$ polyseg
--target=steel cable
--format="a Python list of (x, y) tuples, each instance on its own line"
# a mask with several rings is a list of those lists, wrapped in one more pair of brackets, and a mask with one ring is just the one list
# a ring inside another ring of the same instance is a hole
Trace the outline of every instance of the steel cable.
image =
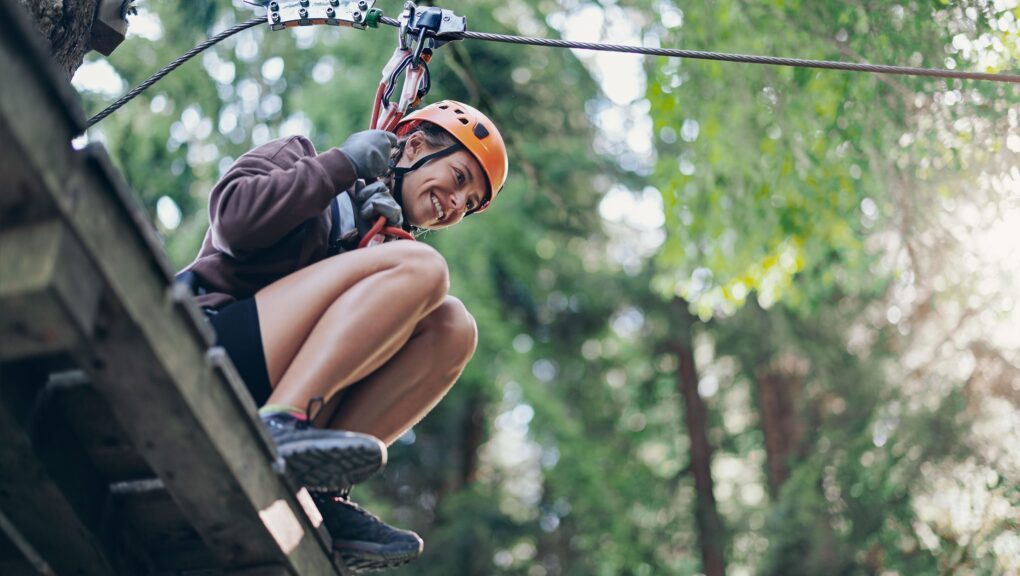
[[(954, 70), (791, 58), (636, 46), (519, 36), (482, 32), (464, 31), (457, 38), (526, 45), (624, 53), (669, 57), (808, 68), (827, 69), (886, 74), (979, 80), (1020, 84), (1020, 75), (959, 71)], [(227, 29), (195, 46), (87, 121), (86, 128), (90, 128), (114, 112), (177, 68), (204, 50), (239, 32), (267, 22), (264, 17), (256, 17)], [(395, 27), (400, 27), (400, 21), (383, 15), (378, 22)]]
[[(817, 60), (673, 49), (572, 41), (479, 32), (465, 31), (458, 36), (461, 38), (497, 42), (538, 46), (627, 53), (667, 57), (723, 61), (795, 67), (802, 67), (888, 74), (981, 80), (1012, 83), (1020, 83), (1020, 75), (959, 71), (954, 70)], [(392, 18), (382, 17), (379, 21), (391, 26), (399, 26), (400, 22)]]
[(257, 17), (229, 28), (202, 42), (191, 49), (160, 70), (147, 80), (140, 84), (103, 110), (88, 120), (86, 128), (90, 128), (94, 125), (108, 116), (154, 84), (181, 65), (206, 49), (237, 33), (260, 24), (268, 23), (265, 17)]

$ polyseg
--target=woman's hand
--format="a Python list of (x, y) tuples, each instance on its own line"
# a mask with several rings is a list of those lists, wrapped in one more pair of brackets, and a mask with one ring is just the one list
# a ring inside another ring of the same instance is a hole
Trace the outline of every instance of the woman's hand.
[(375, 221), (380, 216), (386, 217), (388, 224), (399, 227), (403, 224), (402, 210), (400, 206), (392, 196), (386, 184), (380, 180), (354, 189), (353, 199), (361, 218), (365, 221), (370, 223)]
[(359, 178), (369, 181), (381, 177), (388, 171), (391, 152), (397, 145), (397, 137), (392, 133), (381, 130), (367, 130), (352, 134), (339, 149), (344, 152), (354, 165)]

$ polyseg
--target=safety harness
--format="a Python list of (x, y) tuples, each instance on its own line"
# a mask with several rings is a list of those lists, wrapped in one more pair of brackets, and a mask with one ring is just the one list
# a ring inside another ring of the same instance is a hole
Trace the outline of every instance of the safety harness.
[[(382, 76), (374, 97), (370, 128), (393, 132), (402, 118), (428, 94), (431, 84), (428, 65), (436, 48), (457, 37), (466, 30), (466, 19), (450, 11), (435, 7), (419, 8), (408, 0), (398, 21), (397, 44), (391, 57), (382, 70)], [(330, 205), (334, 223), (330, 238), (330, 249), (332, 253), (375, 245), (394, 238), (415, 240), (409, 230), (387, 225), (385, 217), (380, 217), (364, 230), (349, 194), (345, 192), (338, 195)], [(393, 176), (391, 191), (397, 203), (403, 206), (403, 181), (405, 176), (431, 162), (465, 148), (458, 143), (423, 157), (409, 167), (397, 167), (396, 162), (403, 154), (403, 141), (388, 164)], [(300, 13), (295, 6), (288, 11), (286, 5), (268, 5), (272, 26), (278, 29), (319, 21), (315, 9), (326, 2), (304, 2)], [(346, 11), (332, 10), (328, 15), (334, 20), (321, 23), (358, 27), (371, 26), (381, 17), (381, 12), (371, 7), (374, 2), (361, 1), (356, 6), (352, 3), (344, 4)], [(403, 81), (397, 102), (390, 101), (402, 76)], [(360, 239), (355, 247), (351, 245), (355, 239)]]
[[(428, 94), (431, 84), (428, 65), (436, 49), (449, 41), (458, 39), (466, 29), (466, 18), (456, 15), (452, 11), (435, 7), (418, 8), (413, 2), (407, 1), (398, 20), (397, 44), (391, 57), (383, 69), (382, 77), (375, 95), (370, 128), (393, 132), (402, 118)], [(392, 193), (396, 201), (403, 207), (403, 181), (405, 176), (434, 160), (444, 157), (465, 148), (460, 142), (423, 157), (408, 167), (397, 167), (396, 162), (402, 155), (404, 143), (401, 144), (389, 165), (393, 175)], [(388, 238), (415, 239), (407, 230), (385, 225), (385, 217), (380, 217), (362, 238), (359, 247), (369, 246), (384, 242)], [(395, 103), (390, 100), (396, 88), (397, 80), (404, 76), (399, 98)]]

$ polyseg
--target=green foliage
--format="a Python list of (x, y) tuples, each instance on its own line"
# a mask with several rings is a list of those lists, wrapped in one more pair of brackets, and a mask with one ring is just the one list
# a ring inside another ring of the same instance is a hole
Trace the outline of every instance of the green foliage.
[[(590, 112), (609, 106), (587, 68), (568, 51), (464, 41), (440, 48), (432, 62), (432, 100), (458, 98), (484, 109), (502, 127), (512, 155), (510, 178), (497, 206), (453, 229), (426, 235), (451, 265), (451, 293), (465, 301), (481, 329), (477, 354), (447, 398), (414, 431), (393, 445), (387, 472), (354, 495), (388, 521), (420, 531), (427, 542), (425, 559), (394, 574), (636, 575), (700, 573), (691, 449), (677, 387), (676, 339), (690, 336), (675, 314), (675, 294), (690, 300), (703, 320), (692, 328), (714, 459), (715, 494), (725, 525), (726, 561), (735, 574), (1002, 573), (986, 551), (1015, 524), (990, 527), (983, 539), (970, 540), (919, 516), (919, 502), (961, 463), (999, 471), (990, 491), (1016, 505), (1020, 499), (1006, 465), (971, 456), (977, 380), (930, 361), (908, 370), (904, 359), (952, 348), (945, 365), (963, 364), (976, 347), (926, 329), (972, 295), (963, 283), (939, 293), (917, 280), (925, 271), (951, 285), (953, 277), (927, 262), (957, 250), (943, 237), (933, 204), (960, 206), (971, 196), (966, 173), (951, 181), (946, 172), (981, 168), (1002, 157), (1016, 93), (995, 86), (696, 61), (647, 60), (647, 92), (657, 160), (651, 173), (628, 172), (597, 150)], [(394, 41), (392, 29), (271, 31), (262, 27), (237, 35), (189, 63), (89, 133), (104, 142), (151, 214), (175, 266), (188, 264), (207, 229), (207, 193), (234, 158), (269, 138), (301, 131), (323, 150), (367, 126), (370, 100)], [(649, 42), (695, 49), (934, 66), (977, 66), (954, 36), (998, 38), (1003, 47), (997, 66), (1006, 68), (1020, 56), (996, 2), (904, 3), (723, 0), (698, 6), (641, 2), (606, 3), (485, 0), (453, 6), (477, 30), (554, 37), (553, 17), (595, 7), (645, 24)], [(131, 86), (201, 40), (254, 14), (239, 1), (203, 0), (186, 4), (142, 2), (143, 17), (158, 17), (163, 35), (153, 40), (133, 35), (108, 61)], [(621, 241), (599, 216), (599, 201), (614, 184), (661, 190), (667, 239), (651, 260), (626, 268), (612, 255)], [(804, 440), (788, 458), (789, 479), (770, 497), (765, 488), (766, 451), (757, 378), (792, 358), (801, 392), (795, 405)], [(913, 316), (887, 323), (894, 296), (908, 289), (919, 293)], [(912, 237), (938, 239), (909, 247), (911, 268), (905, 269), (886, 246)], [(974, 203), (1004, 211), (1009, 204), (986, 190)], [(180, 225), (155, 215), (168, 201), (181, 210)], [(86, 110), (100, 111), (109, 97), (84, 92)], [(378, 3), (393, 16), (400, 3)], [(668, 10), (673, 27), (657, 23)]]
[[(860, 206), (868, 204), (885, 217), (897, 209), (888, 193), (888, 162), (899, 154), (901, 134), (913, 128), (912, 113), (927, 95), (942, 89), (943, 81), (792, 68), (662, 59), (652, 64), (647, 95), (652, 107), (658, 159), (654, 179), (662, 189), (670, 238), (659, 257), (667, 270), (659, 285), (667, 294), (675, 291), (694, 303), (703, 318), (717, 311), (730, 314), (754, 292), (764, 307), (785, 298), (790, 304), (811, 306), (837, 290), (856, 291), (867, 288), (872, 257), (862, 243), (870, 225)], [(966, 57), (943, 57), (952, 32), (940, 24), (954, 13), (924, 4), (868, 6), (856, 3), (730, 1), (715, 3), (710, 10), (684, 6), (684, 26), (672, 29), (655, 27), (662, 43), (691, 49), (926, 66), (968, 65)], [(1002, 86), (972, 83), (965, 85), (982, 104), (948, 109), (950, 116), (1001, 114), (999, 106), (988, 103), (1006, 95)], [(1000, 15), (990, 6), (966, 30), (968, 37), (989, 31), (988, 19)], [(928, 131), (932, 141), (916, 151), (923, 155), (939, 149), (934, 129)], [(813, 282), (794, 283), (792, 278), (803, 271), (813, 275)], [(947, 166), (961, 165), (950, 155)]]
[[(922, 365), (912, 372), (897, 369), (901, 355), (926, 338), (921, 331), (929, 312), (948, 301), (922, 303), (910, 321), (884, 323), (887, 308), (899, 286), (929, 287), (956, 246), (953, 239), (932, 240), (944, 233), (934, 192), (967, 203), (997, 205), (1003, 197), (968, 183), (978, 169), (1005, 172), (1010, 164), (997, 159), (1010, 128), (1004, 111), (1015, 107), (1017, 91), (1002, 85), (937, 81), (697, 61), (650, 61), (648, 90), (658, 157), (652, 179), (662, 192), (669, 236), (658, 256), (657, 291), (691, 300), (714, 344), (711, 370), (735, 361), (736, 369), (724, 371), (720, 387), (734, 387), (711, 405), (733, 418), (735, 393), (746, 386), (762, 420), (767, 410), (754, 383), (792, 358), (801, 374), (786, 374), (786, 385), (797, 386), (796, 406), (803, 437), (786, 460), (791, 475), (768, 510), (768, 520), (760, 530), (754, 506), (734, 510), (724, 501), (719, 505), (733, 526), (731, 564), (756, 567), (761, 574), (968, 573), (998, 573), (1004, 565), (972, 557), (983, 546), (951, 534), (940, 551), (919, 543), (919, 512), (925, 477), (958, 466), (968, 445), (965, 410), (975, 410), (960, 392), (963, 383)], [(676, 5), (683, 13), (681, 26), (649, 25), (661, 44), (691, 49), (926, 66), (1008, 70), (1018, 62), (1016, 31), (1009, 5), (982, 3), (811, 3), (732, 0), (701, 6)], [(734, 456), (760, 461), (763, 447), (759, 424), (748, 428), (726, 425), (717, 459)], [(995, 58), (978, 58), (975, 43), (1003, 43)], [(888, 264), (903, 244), (909, 264), (905, 269)], [(917, 378), (944, 385), (928, 392), (909, 386)]]

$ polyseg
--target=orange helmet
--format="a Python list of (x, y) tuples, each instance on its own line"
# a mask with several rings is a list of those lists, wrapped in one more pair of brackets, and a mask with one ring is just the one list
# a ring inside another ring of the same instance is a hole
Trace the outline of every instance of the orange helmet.
[(508, 169), (508, 157), (503, 138), (493, 122), (483, 113), (471, 106), (452, 100), (444, 100), (427, 106), (408, 115), (399, 122), (393, 131), (399, 136), (409, 133), (418, 123), (426, 122), (434, 124), (449, 132), (460, 144), (472, 154), (481, 166), (488, 180), (489, 190), (488, 196), (481, 206), (473, 212), (480, 212), (486, 209), (496, 197), (506, 181)]

